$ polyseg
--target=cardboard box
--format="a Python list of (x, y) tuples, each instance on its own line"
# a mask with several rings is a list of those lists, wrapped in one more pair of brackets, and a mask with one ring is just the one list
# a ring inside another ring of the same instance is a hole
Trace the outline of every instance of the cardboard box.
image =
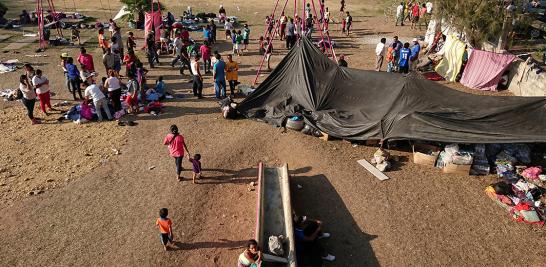
[(451, 163), (449, 163), (445, 165), (443, 169), (442, 168), (443, 173), (448, 173), (465, 175), (469, 175), (471, 168), (472, 165), (458, 165)]
[[(413, 160), (415, 164), (425, 165), (430, 166), (435, 166), (436, 161), (440, 153), (440, 149), (437, 147), (432, 145), (420, 144), (416, 144), (412, 146), (413, 152)], [(428, 154), (429, 150), (434, 152), (432, 154)]]
[(325, 141), (329, 141), (330, 139), (329, 135), (323, 132), (321, 132), (322, 134), (323, 135), (318, 138), (321, 139)]

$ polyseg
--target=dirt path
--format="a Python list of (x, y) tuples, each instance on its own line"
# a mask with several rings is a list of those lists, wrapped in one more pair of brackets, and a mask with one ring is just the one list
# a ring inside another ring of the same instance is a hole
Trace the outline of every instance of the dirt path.
[[(372, 157), (375, 147), (352, 147), (347, 143), (339, 141), (328, 142), (293, 132), (283, 134), (271, 125), (247, 120), (226, 121), (220, 117), (218, 105), (212, 99), (211, 77), (206, 77), (205, 84), (208, 99), (199, 100), (189, 97), (166, 102), (166, 112), (157, 117), (139, 114), (137, 126), (119, 130), (112, 124), (78, 126), (70, 124), (48, 125), (48, 135), (59, 138), (69, 138), (66, 132), (84, 143), (65, 143), (52, 138), (48, 145), (51, 151), (82, 150), (88, 138), (126, 132), (120, 155), (110, 156), (107, 163), (76, 179), (39, 195), (7, 201), (0, 208), (0, 266), (159, 266), (233, 266), (244, 242), (253, 237), (255, 202), (255, 193), (248, 190), (248, 183), (256, 180), (256, 167), (259, 160), (271, 165), (287, 162), (291, 171), (294, 206), (297, 212), (321, 219), (332, 236), (325, 244), (337, 260), (324, 266), (427, 266), (434, 265), (541, 266), (546, 256), (546, 237), (542, 228), (511, 222), (504, 211), (486, 197), (482, 189), (495, 178), (445, 175), (436, 169), (411, 164), (411, 155), (405, 148), (392, 152), (406, 159), (389, 173), (391, 180), (380, 182), (355, 162), (359, 159)], [(337, 52), (348, 54), (350, 66), (365, 69), (372, 69), (374, 42), (365, 36), (411, 36), (417, 34), (405, 28), (394, 28), (376, 15), (369, 15), (367, 2), (358, 5), (351, 3), (357, 30), (352, 37), (335, 37), (342, 46)], [(205, 178), (200, 185), (175, 181), (173, 163), (161, 141), (171, 124), (177, 124), (188, 141), (191, 153), (202, 153)], [(174, 236), (180, 249), (163, 253), (154, 222), (161, 207), (167, 207), (174, 222)], [(51, 50), (50, 58), (36, 59), (42, 68), (48, 68), (58, 101), (71, 98), (62, 88), (63, 75), (54, 75), (59, 51)], [(12, 117), (8, 114), (1, 122), (0, 134), (29, 136), (39, 131), (24, 125), (23, 115)], [(164, 76), (169, 87), (186, 94), (191, 85), (165, 64), (150, 72), (150, 82), (160, 74)], [(254, 53), (240, 58), (242, 82), (248, 83), (253, 79), (259, 57)], [(38, 149), (35, 144), (22, 151), (19, 146), (10, 146), (5, 151), (26, 156)], [(255, 8), (263, 13), (248, 15), (256, 21), (272, 7), (263, 3)], [(13, 183), (25, 183), (15, 178), (34, 173), (29, 169), (11, 178)], [(281, 59), (284, 51), (278, 42), (279, 53), (272, 58), (273, 65)], [(223, 42), (218, 48), (223, 54), (229, 49), (229, 44)], [(16, 157), (13, 164), (27, 163), (23, 157)], [(5, 81), (18, 78), (16, 74), (7, 74)], [(8, 111), (22, 113), (22, 107), (18, 106)], [(58, 164), (68, 170), (75, 166)], [(1, 186), (2, 193), (13, 193)], [(261, 32), (261, 27), (254, 27), (253, 32)]]

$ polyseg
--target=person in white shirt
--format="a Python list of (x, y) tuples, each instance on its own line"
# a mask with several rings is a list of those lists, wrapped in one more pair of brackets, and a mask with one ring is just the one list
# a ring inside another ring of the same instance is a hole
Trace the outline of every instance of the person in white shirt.
[(46, 76), (42, 76), (42, 72), (41, 68), (36, 70), (36, 74), (32, 79), (32, 83), (33, 85), (36, 89), (36, 94), (38, 95), (40, 103), (40, 107), (42, 111), (46, 116), (50, 116), (49, 115), (46, 110), (46, 106), (49, 110), (53, 110), (52, 109), (50, 101), (50, 92), (49, 81)]
[(381, 71), (381, 68), (382, 66), (385, 53), (385, 48), (386, 38), (381, 38), (380, 42), (377, 45), (375, 50), (376, 56), (376, 65), (375, 67), (376, 71)]
[(112, 70), (111, 69), (108, 73), (108, 77), (104, 83), (104, 87), (107, 88), (108, 93), (110, 100), (111, 98), (113, 109), (114, 107), (114, 112), (120, 111), (122, 109), (121, 100), (120, 101), (121, 95), (121, 82), (117, 76), (116, 78), (116, 72)]
[(110, 112), (105, 96), (100, 89), (95, 83), (94, 79), (94, 75), (87, 77), (87, 83), (90, 84), (85, 90), (84, 93), (86, 101), (92, 99), (99, 122), (103, 120), (101, 107), (105, 112), (109, 120), (112, 120), (113, 118)]
[(426, 4), (426, 13), (430, 15), (432, 14), (433, 7), (433, 3), (431, 1), (427, 1)]
[(403, 24), (404, 18), (404, 4), (402, 1), (398, 7), (397, 7), (396, 11), (396, 15), (395, 26), (398, 26), (399, 21), (400, 23), (401, 24), (399, 25), (404, 26), (404, 22)]

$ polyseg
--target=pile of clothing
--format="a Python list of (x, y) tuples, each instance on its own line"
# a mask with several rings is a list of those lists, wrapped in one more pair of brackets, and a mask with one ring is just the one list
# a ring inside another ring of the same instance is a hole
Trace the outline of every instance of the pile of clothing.
[(546, 208), (546, 199), (544, 195), (545, 189), (546, 177), (541, 166), (529, 166), (531, 163), (531, 151), (530, 147), (524, 144), (512, 144), (502, 145), (492, 144), (486, 146), (486, 156), (490, 160), (494, 160), (494, 169), (499, 177), (503, 180), (486, 187), (486, 193), (489, 197), (508, 210), (512, 218), (516, 221), (543, 225), (544, 223)]
[(544, 225), (545, 214), (546, 210), (546, 199), (544, 195), (544, 188), (542, 182), (530, 182), (523, 177), (514, 183), (510, 183), (503, 181), (492, 184), (485, 189), (486, 194), (499, 205), (507, 210), (513, 220), (526, 223)]
[[(61, 122), (65, 120), (70, 120), (75, 123), (80, 124), (85, 123), (89, 121), (94, 121), (98, 120), (98, 118), (94, 105), (90, 104), (83, 104), (83, 103), (74, 106), (69, 110), (62, 116), (57, 119), (57, 121)], [(108, 104), (109, 106), (109, 110), (112, 111), (114, 110), (112, 105)], [(103, 110), (101, 110), (103, 113), (103, 117), (105, 118), (107, 117)], [(113, 116), (115, 114), (110, 114)]]
[(469, 165), (473, 163), (474, 147), (472, 146), (460, 146), (457, 144), (450, 144), (445, 146), (444, 150), (440, 153), (438, 159), (436, 163), (436, 167), (441, 168), (445, 167), (447, 164), (464, 165)]

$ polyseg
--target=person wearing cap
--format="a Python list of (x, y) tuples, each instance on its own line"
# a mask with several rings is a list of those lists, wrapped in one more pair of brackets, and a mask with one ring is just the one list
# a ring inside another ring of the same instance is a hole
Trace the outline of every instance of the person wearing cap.
[(87, 101), (92, 100), (95, 107), (95, 110), (98, 117), (99, 122), (103, 120), (101, 107), (107, 115), (108, 119), (112, 120), (113, 118), (110, 112), (105, 96), (100, 89), (95, 83), (94, 76), (92, 73), (91, 75), (87, 77), (86, 82), (89, 86), (88, 85), (84, 92), (86, 102)]
[(68, 72), (66, 68), (67, 60), (67, 59), (71, 57), (65, 52), (60, 55), (60, 59), (61, 59), (60, 65), (63, 71), (65, 78), (65, 83), (70, 93), (72, 92), (69, 82), (68, 74), (67, 74)]
[(411, 47), (410, 64), (411, 69), (413, 69), (417, 64), (418, 59), (421, 48), (417, 38), (414, 38), (413, 41), (413, 46)]
[(348, 67), (348, 64), (343, 54), (342, 53), (339, 57), (338, 64), (340, 67)]

